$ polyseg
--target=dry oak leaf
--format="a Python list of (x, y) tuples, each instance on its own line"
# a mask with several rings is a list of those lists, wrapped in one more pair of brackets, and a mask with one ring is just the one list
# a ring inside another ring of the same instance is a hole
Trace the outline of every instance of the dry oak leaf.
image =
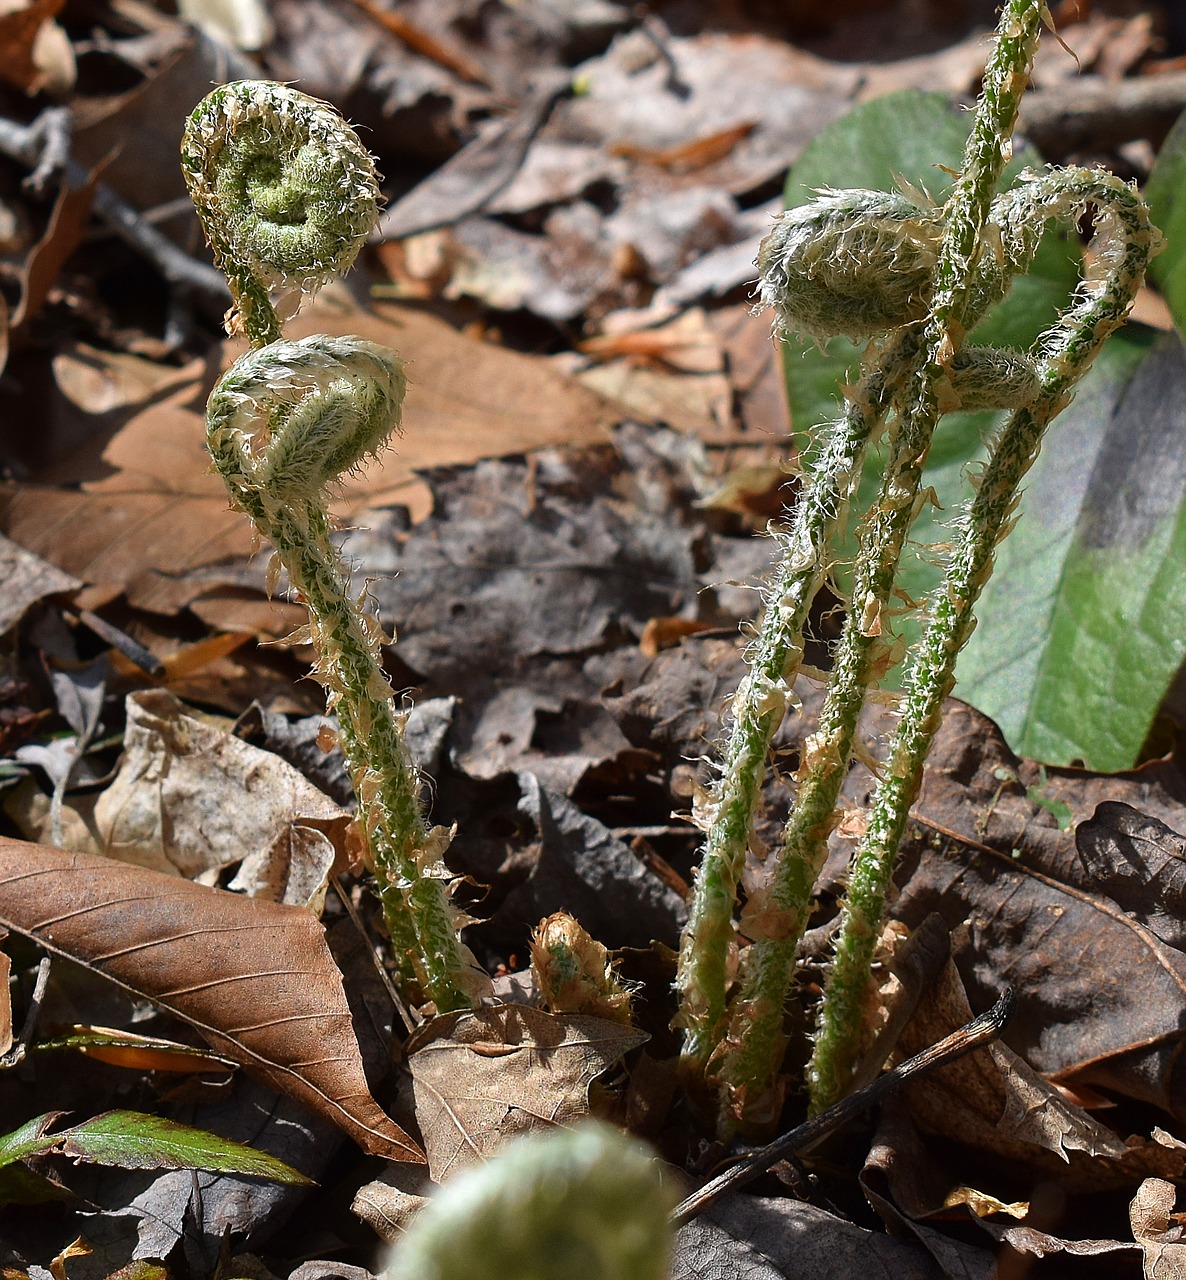
[(1076, 824), (1090, 819), (1102, 801), (1122, 801), (1172, 826), (1185, 827), (1186, 788), (1173, 760), (1155, 761), (1126, 773), (1106, 775), (1070, 768), (1048, 768), (1013, 755), (994, 723), (968, 706), (949, 699), (894, 876), (901, 889), (891, 913), (912, 928), (936, 910), (961, 939), (956, 959), (972, 1005), (986, 1008), (1003, 983), (1018, 991), (1018, 1006), (1005, 1038), (1035, 1069), (1060, 1083), (1099, 1088), (1151, 1103), (1180, 1118), (1186, 1115), (1186, 956), (1102, 893), (1077, 852), (1074, 829), (1061, 829), (1049, 805), (1067, 805)]
[(365, 1152), (395, 1161), (423, 1162), (420, 1149), (381, 1109), (370, 1094), (341, 979), (316, 918), (304, 908), (248, 898), (117, 861), (0, 837), (0, 924), (33, 939), (51, 953), (71, 959), (152, 1001), (196, 1027), (217, 1052), (243, 1065), (249, 1072), (341, 1127)]
[[(0, 20), (0, 79), (32, 95), (40, 91), (54, 76), (54, 61), (61, 58), (64, 44), (66, 61), (71, 62), (69, 46), (61, 29), (53, 20), (64, 4), (64, 0), (33, 0), (23, 3), (1, 5)], [(56, 86), (59, 90), (69, 88), (71, 78), (68, 71), (65, 76), (67, 82)]]
[(1186, 1280), (1186, 1246), (1179, 1214), (1174, 1213), (1177, 1190), (1171, 1182), (1158, 1178), (1149, 1178), (1142, 1183), (1130, 1205), (1129, 1214), (1133, 1234), (1143, 1253), (1143, 1280)]

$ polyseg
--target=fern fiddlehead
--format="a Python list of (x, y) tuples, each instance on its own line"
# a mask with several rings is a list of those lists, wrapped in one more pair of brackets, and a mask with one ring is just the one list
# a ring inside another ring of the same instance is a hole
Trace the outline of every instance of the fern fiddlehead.
[(1022, 480), (1037, 455), (1044, 430), (1069, 401), (1072, 390), (1111, 333), (1122, 324), (1142, 282), (1149, 259), (1160, 249), (1160, 238), (1137, 191), (1102, 170), (1066, 169), (1025, 174), (1019, 187), (999, 198), (993, 207), (1007, 255), (1029, 260), (1048, 219), (1077, 219), (1089, 204), (1095, 209), (1096, 270), (1065, 315), (1034, 343), (1038, 388), (1030, 403), (1017, 409), (998, 434), (973, 499), (959, 517), (944, 579), (931, 603), (920, 647), (908, 671), (901, 719), (890, 744), (887, 765), (877, 787), (866, 830), (856, 852), (808, 1075), (814, 1111), (824, 1110), (841, 1096), (848, 1084), (859, 1045), (863, 999), (897, 849), (920, 785), (925, 760), (940, 722), (942, 705), (954, 684), (956, 658), (975, 626), (974, 607), (992, 571), (994, 547), (1007, 534)]
[(330, 107), (282, 85), (242, 81), (216, 89), (193, 111), (181, 146), (183, 171), (216, 259), (229, 278), (235, 303), (227, 328), (246, 335), (254, 348), (238, 360), (214, 387), (207, 408), (207, 445), (232, 499), (274, 547), (294, 589), (308, 606), (319, 675), (340, 722), (340, 736), (358, 802), (359, 813), (401, 974), (444, 1011), (468, 1007), (484, 981), (459, 939), (442, 858), (448, 833), (427, 826), (420, 798), (420, 779), (403, 738), (403, 719), (379, 658), (380, 628), (351, 596), (347, 574), (331, 541), (326, 498), (334, 483), (384, 448), (399, 424), (406, 383), (401, 362), (390, 350), (358, 338), (316, 335), (292, 342), (283, 339), (271, 291), (294, 290), (295, 303), (350, 266), (375, 221), (378, 195), (372, 160), (348, 126)]
[[(991, 567), (991, 553), (1045, 426), (1064, 404), (1101, 341), (1121, 320), (1155, 239), (1124, 184), (1096, 170), (1049, 171), (995, 197), (1045, 9), (1040, 0), (1007, 0), (960, 172), (944, 207), (921, 209), (902, 196), (872, 191), (828, 191), (781, 218), (759, 251), (762, 301), (776, 311), (777, 326), (822, 339), (838, 335), (871, 341), (858, 386), (846, 390), (845, 424), (889, 422), (889, 456), (879, 494), (862, 520), (852, 599), (817, 730), (804, 745), (796, 799), (766, 885), (748, 897), (741, 928), (753, 941), (744, 955), (739, 989), (726, 1010), (726, 949), (733, 937), (732, 913), (769, 735), (778, 725), (801, 649), (805, 608), (789, 608), (782, 584), (794, 580), (808, 603), (828, 565), (830, 541), (860, 469), (865, 437), (855, 432), (847, 471), (837, 472), (830, 458), (840, 428), (829, 428), (782, 547), (782, 563), (767, 594), (760, 641), (750, 648), (751, 670), (735, 701), (733, 732), (713, 804), (680, 963), (685, 1065), (719, 1083), (722, 1127), (759, 1126), (777, 1116), (784, 1005), (866, 693), (896, 658), (885, 632), (900, 554), (920, 503), (920, 475), (940, 416), (956, 408), (1014, 410), (1009, 427), (999, 436), (976, 503), (966, 513), (948, 580), (937, 594), (865, 845), (859, 855), (838, 958), (822, 1014), (823, 1029), (811, 1071), (820, 1107), (835, 1099), (855, 1034), (854, 1019), (911, 786), (929, 746), (939, 703), (951, 686), (955, 657), (972, 626), (971, 609)], [(1052, 218), (1071, 219), (1087, 202), (1105, 210), (1098, 270), (1110, 283), (1085, 286), (1069, 315), (1028, 353), (963, 346), (964, 336), (1032, 262), (1044, 225)], [(779, 694), (755, 715), (751, 687), (766, 682)], [(769, 655), (786, 656), (782, 668), (768, 664)]]
[(181, 151), (183, 175), (217, 263), (227, 276), (235, 303), (230, 331), (243, 331), (255, 347), (277, 340), (283, 335), (269, 291), (280, 288), (308, 296), (352, 264), (377, 219), (379, 193), (373, 160), (348, 124), (328, 105), (283, 85), (261, 81), (238, 81), (216, 88), (196, 108), (185, 125)]
[(576, 1127), (518, 1137), (486, 1164), (460, 1172), (418, 1213), (394, 1251), (387, 1280), (501, 1280), (505, 1277), (545, 1277), (552, 1280), (663, 1280), (667, 1277), (673, 1235), (668, 1216), (674, 1199), (655, 1161), (638, 1142), (598, 1121), (587, 1121)]

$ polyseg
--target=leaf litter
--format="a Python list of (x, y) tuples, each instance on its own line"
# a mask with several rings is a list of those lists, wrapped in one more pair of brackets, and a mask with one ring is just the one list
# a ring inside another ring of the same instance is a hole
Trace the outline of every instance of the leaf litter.
[[(94, 349), (60, 342), (46, 380), (20, 333), (13, 368), (46, 398), (55, 446), (29, 452), (3, 495), (5, 526), (28, 578), (2, 627), (21, 644), (57, 654), (46, 619), (75, 630), (59, 601), (112, 613), (175, 671), (157, 690), (114, 656), (88, 687), (94, 644), (57, 664), (46, 711), (70, 727), (85, 756), (43, 740), (18, 772), (27, 803), (42, 776), (59, 785), (70, 854), (9, 841), (13, 886), (42, 862), (76, 877), (47, 894), (17, 891), (11, 928), (45, 936), (48, 913), (93, 905), (90, 922), (53, 925), (53, 946), (85, 967), (55, 961), (54, 1001), (100, 1003), (84, 977), (107, 969), (125, 974), (129, 1025), (177, 984), (166, 965), (132, 969), (110, 941), (163, 953), (174, 970), (223, 992), (215, 1007), (187, 1011), (224, 1052), (258, 1071), (220, 1100), (175, 1098), (173, 1108), (321, 1176), (336, 1147), (328, 1111), (361, 1142), (412, 1159), (422, 1138), (433, 1173), (493, 1149), (506, 1134), (588, 1112), (634, 1117), (676, 1165), (691, 1149), (670, 1071), (670, 963), (698, 835), (693, 817), (722, 710), (743, 671), (736, 627), (752, 617), (769, 546), (749, 535), (786, 495), (780, 447), (789, 430), (762, 321), (747, 317), (743, 290), (786, 163), (855, 97), (921, 80), (964, 93), (979, 74), (976, 40), (882, 67), (830, 62), (763, 33), (642, 29), (625, 5), (409, 5), (397, 30), (356, 5), (275, 2), (267, 69), (345, 104), (396, 166), (390, 228), (417, 233), (379, 247), (375, 261), (413, 306), (327, 294), (307, 330), (363, 332), (412, 356), (407, 436), (385, 466), (341, 495), (349, 553), (400, 643), (385, 656), (402, 683), (418, 687), (417, 752), (432, 777), (436, 820), (460, 825), (450, 858), (472, 881), (473, 941), (510, 1003), (426, 1023), (404, 1047), (411, 1077), (389, 1078), (392, 1015), (365, 941), (332, 895), (324, 908), (333, 961), (307, 903), (349, 859), (350, 793), (329, 722), (281, 690), (301, 669), (301, 642), (267, 654), (251, 638), (292, 633), (298, 611), (266, 596), (266, 567), (205, 473), (199, 407), (230, 346), (197, 363), (158, 365), (167, 342), (108, 328)], [(1021, 1010), (1005, 1046), (962, 1064), (967, 1074), (884, 1106), (862, 1188), (893, 1236), (817, 1161), (814, 1205), (786, 1196), (790, 1169), (683, 1230), (674, 1275), (986, 1275), (1000, 1256), (1143, 1259), (1146, 1275), (1178, 1274), (1172, 1180), (1182, 1173), (1176, 1129), (1183, 980), (1175, 907), (1185, 798), (1176, 762), (1104, 777), (1015, 758), (987, 721), (954, 702), (919, 805), (895, 913), (922, 933), (938, 911), (955, 960), (928, 991), (903, 968), (883, 984), (898, 1055), (933, 1039), (1007, 980), (1021, 985)], [(135, 1254), (213, 1268), (222, 1230), (255, 1239), (293, 1212), (291, 1191), (169, 1172), (145, 1184), (88, 1181), (90, 1258), (70, 1257), (70, 1276), (109, 1275)], [(142, 80), (134, 93), (79, 91), (80, 155), (134, 129), (164, 155), (189, 83), (217, 79), (243, 56), (160, 15), (156, 29), (89, 53)], [(529, 928), (569, 907), (644, 985), (639, 1019), (653, 1039), (543, 1013), (521, 971)], [(258, 1043), (239, 1015), (263, 1007), (307, 1020), (343, 1057), (355, 1091), (305, 1079), (309, 1032)], [(414, 1164), (355, 1198), (363, 1219), (392, 1232), (430, 1186)], [(1118, 76), (1150, 51), (1147, 31), (1098, 21), (1076, 37), (1094, 66)], [(824, 931), (870, 776), (860, 765), (850, 775), (815, 934)], [(165, 198), (174, 170), (150, 165), (161, 191), (137, 182), (135, 149), (102, 175), (140, 208)], [(778, 774), (789, 776), (821, 695), (803, 680), (804, 709), (777, 742)], [(747, 882), (762, 882), (761, 844), (777, 839), (788, 788), (774, 776)], [(5, 725), (38, 727), (29, 680), (0, 685)], [(86, 325), (105, 313), (47, 280), (41, 322), (63, 306)], [(51, 835), (45, 797), (22, 808), (8, 787), (9, 808), (39, 840)], [(1115, 1188), (1104, 1239), (1083, 1192), (1102, 1181)], [(271, 932), (245, 952), (235, 922), (243, 915)], [(374, 913), (347, 876), (345, 890), (365, 927)], [(30, 970), (19, 952), (12, 984), (21, 1009)], [(118, 850), (169, 874), (83, 854)], [(882, 708), (863, 725), (870, 748), (889, 723)], [(179, 688), (238, 723), (177, 703)], [(1059, 1214), (1041, 1209), (1041, 1186), (1059, 1187)], [(1017, 1204), (1031, 1209), (1021, 1226), (996, 1221)], [(311, 963), (315, 991), (284, 978)], [(804, 974), (810, 992), (818, 948), (808, 938)], [(557, 93), (574, 66), (582, 93)], [(73, 285), (71, 261), (49, 273)]]

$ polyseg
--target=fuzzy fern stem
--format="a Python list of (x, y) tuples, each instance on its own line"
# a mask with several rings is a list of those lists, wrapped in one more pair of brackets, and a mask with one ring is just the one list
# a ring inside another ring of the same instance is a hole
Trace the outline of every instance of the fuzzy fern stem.
[(733, 700), (731, 730), (721, 774), (708, 805), (710, 816), (701, 861), (695, 877), (688, 922), (683, 933), (677, 981), (681, 999), (680, 1023), (686, 1031), (681, 1055), (684, 1072), (694, 1083), (702, 1077), (723, 1030), (729, 950), (734, 942), (733, 912), (771, 741), (785, 714), (803, 653), (803, 633), (807, 615), (828, 567), (828, 550), (836, 541), (871, 435), (884, 419), (892, 385), (877, 365), (856, 390), (841, 419), (832, 427), (814, 462), (790, 528), (775, 534), (781, 551), (779, 567), (765, 594), (763, 624), (748, 653), (749, 669)]
[(401, 362), (391, 351), (359, 338), (316, 335), (295, 342), (282, 339), (272, 290), (293, 290), (289, 307), (350, 265), (375, 221), (378, 194), (372, 159), (333, 109), (282, 85), (241, 81), (215, 90), (193, 111), (182, 146), (183, 171), (216, 258), (228, 275), (235, 303), (227, 328), (246, 334), (253, 346), (216, 384), (207, 407), (207, 444), (233, 502), (274, 547), (294, 589), (309, 608), (311, 637), (318, 652), (317, 674), (328, 690), (328, 706), (338, 713), (342, 743), (400, 974), (443, 1012), (471, 1006), (484, 978), (460, 941), (442, 856), (449, 835), (425, 822), (418, 774), (403, 737), (403, 718), (379, 658), (380, 628), (351, 595), (346, 571), (331, 542), (326, 500), (332, 486), (384, 447), (399, 424), (406, 383)]
[(863, 1000), (896, 853), (921, 782), (923, 766), (941, 719), (942, 704), (954, 685), (956, 657), (974, 629), (974, 606), (992, 571), (994, 547), (1008, 533), (1022, 480), (1037, 455), (1044, 429), (1069, 400), (1072, 389), (1111, 332), (1122, 324), (1160, 240), (1136, 191), (1105, 171), (1073, 169), (1038, 174), (998, 202), (1005, 249), (1025, 254), (1048, 218), (1076, 218), (1090, 202), (1097, 211), (1097, 278), (1084, 285), (1076, 306), (1036, 343), (1040, 392), (1032, 405), (1014, 412), (997, 438), (973, 499), (960, 518), (944, 581), (931, 602), (920, 648), (908, 673), (901, 717), (854, 862), (809, 1073), (812, 1111), (818, 1113), (834, 1103), (846, 1090), (861, 1040)]
[[(861, 525), (850, 609), (839, 645), (818, 729), (805, 745), (796, 799), (767, 888), (750, 899), (743, 921), (754, 940), (746, 952), (740, 988), (730, 1007), (728, 1030), (712, 1065), (722, 1084), (721, 1126), (761, 1126), (776, 1116), (780, 1097), (777, 1082), (784, 1044), (783, 1011), (816, 880), (823, 863), (840, 788), (847, 770), (858, 719), (868, 689), (892, 659), (886, 632), (901, 553), (917, 510), (923, 469), (944, 398), (953, 395), (956, 358), (966, 332), (1003, 290), (999, 272), (985, 262), (994, 256), (983, 235), (995, 191), (1008, 158), (1020, 99), (1027, 82), (1044, 8), (1040, 0), (1009, 0), (1003, 9), (960, 173), (941, 212), (929, 300), (922, 314), (916, 351), (884, 369), (886, 381), (895, 391), (887, 461), (880, 490)], [(864, 261), (868, 276), (894, 272), (902, 258), (899, 251)], [(913, 246), (926, 238), (914, 228), (907, 237)], [(902, 323), (914, 321), (916, 313), (903, 308)]]

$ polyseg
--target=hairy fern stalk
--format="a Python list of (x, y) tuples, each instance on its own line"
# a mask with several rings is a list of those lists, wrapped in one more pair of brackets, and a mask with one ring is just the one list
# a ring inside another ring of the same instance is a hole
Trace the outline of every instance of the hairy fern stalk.
[(347, 573), (333, 545), (326, 501), (332, 486), (385, 447), (399, 425), (406, 384), (402, 364), (392, 351), (359, 338), (316, 335), (295, 341), (283, 340), (275, 298), (282, 295), (287, 312), (352, 263), (377, 218), (378, 188), (372, 159), (348, 125), (326, 104), (278, 84), (248, 81), (221, 86), (200, 103), (187, 122), (182, 145), (182, 170), (216, 260), (228, 277), (234, 301), (227, 331), (246, 336), (252, 346), (216, 384), (207, 408), (207, 445), (232, 501), (275, 548), (293, 589), (308, 607), (319, 676), (340, 722), (340, 738), (357, 797), (359, 816), (400, 972), (406, 984), (445, 1011), (469, 1007), (487, 983), (460, 939), (442, 856), (449, 834), (426, 823), (417, 771), (404, 740), (404, 715), (379, 661), (380, 627), (351, 594)]
[[(921, 477), (932, 438), (944, 413), (957, 409), (1009, 409), (973, 500), (959, 515), (944, 581), (927, 605), (922, 643), (910, 662), (898, 725), (854, 862), (808, 1075), (813, 1110), (825, 1108), (848, 1088), (861, 1036), (861, 1012), (893, 862), (960, 652), (974, 625), (973, 607), (992, 570), (993, 547), (1009, 530), (1023, 477), (1036, 456), (1045, 427), (1064, 406), (1108, 335), (1122, 323), (1160, 239), (1136, 190), (1101, 169), (1028, 170), (1013, 189), (997, 194), (1045, 11), (1042, 0), (1008, 0), (1003, 9), (961, 168), (943, 207), (922, 209), (900, 194), (832, 190), (782, 216), (759, 250), (761, 300), (775, 311), (778, 327), (824, 340), (839, 335), (868, 342), (858, 385), (845, 391), (845, 412), (826, 432), (787, 530), (776, 533), (782, 559), (766, 593), (764, 622), (749, 652), (749, 671), (736, 696), (721, 775), (708, 806), (707, 832), (678, 969), (685, 1074), (695, 1086), (716, 1087), (721, 1129), (763, 1127), (780, 1111), (784, 1007), (865, 698), (897, 657), (889, 626), (900, 557), (922, 499)], [(808, 608), (829, 567), (871, 435), (885, 429), (889, 454), (878, 494), (860, 520), (851, 599), (818, 726), (804, 743), (793, 808), (762, 885), (746, 902), (740, 929), (750, 940), (732, 991), (730, 952), (739, 942), (733, 916), (770, 744), (792, 695)], [(1027, 352), (964, 347), (964, 337), (1031, 264), (1043, 231), (1053, 219), (1073, 224), (1089, 208), (1095, 220), (1095, 268), (1057, 321)]]

